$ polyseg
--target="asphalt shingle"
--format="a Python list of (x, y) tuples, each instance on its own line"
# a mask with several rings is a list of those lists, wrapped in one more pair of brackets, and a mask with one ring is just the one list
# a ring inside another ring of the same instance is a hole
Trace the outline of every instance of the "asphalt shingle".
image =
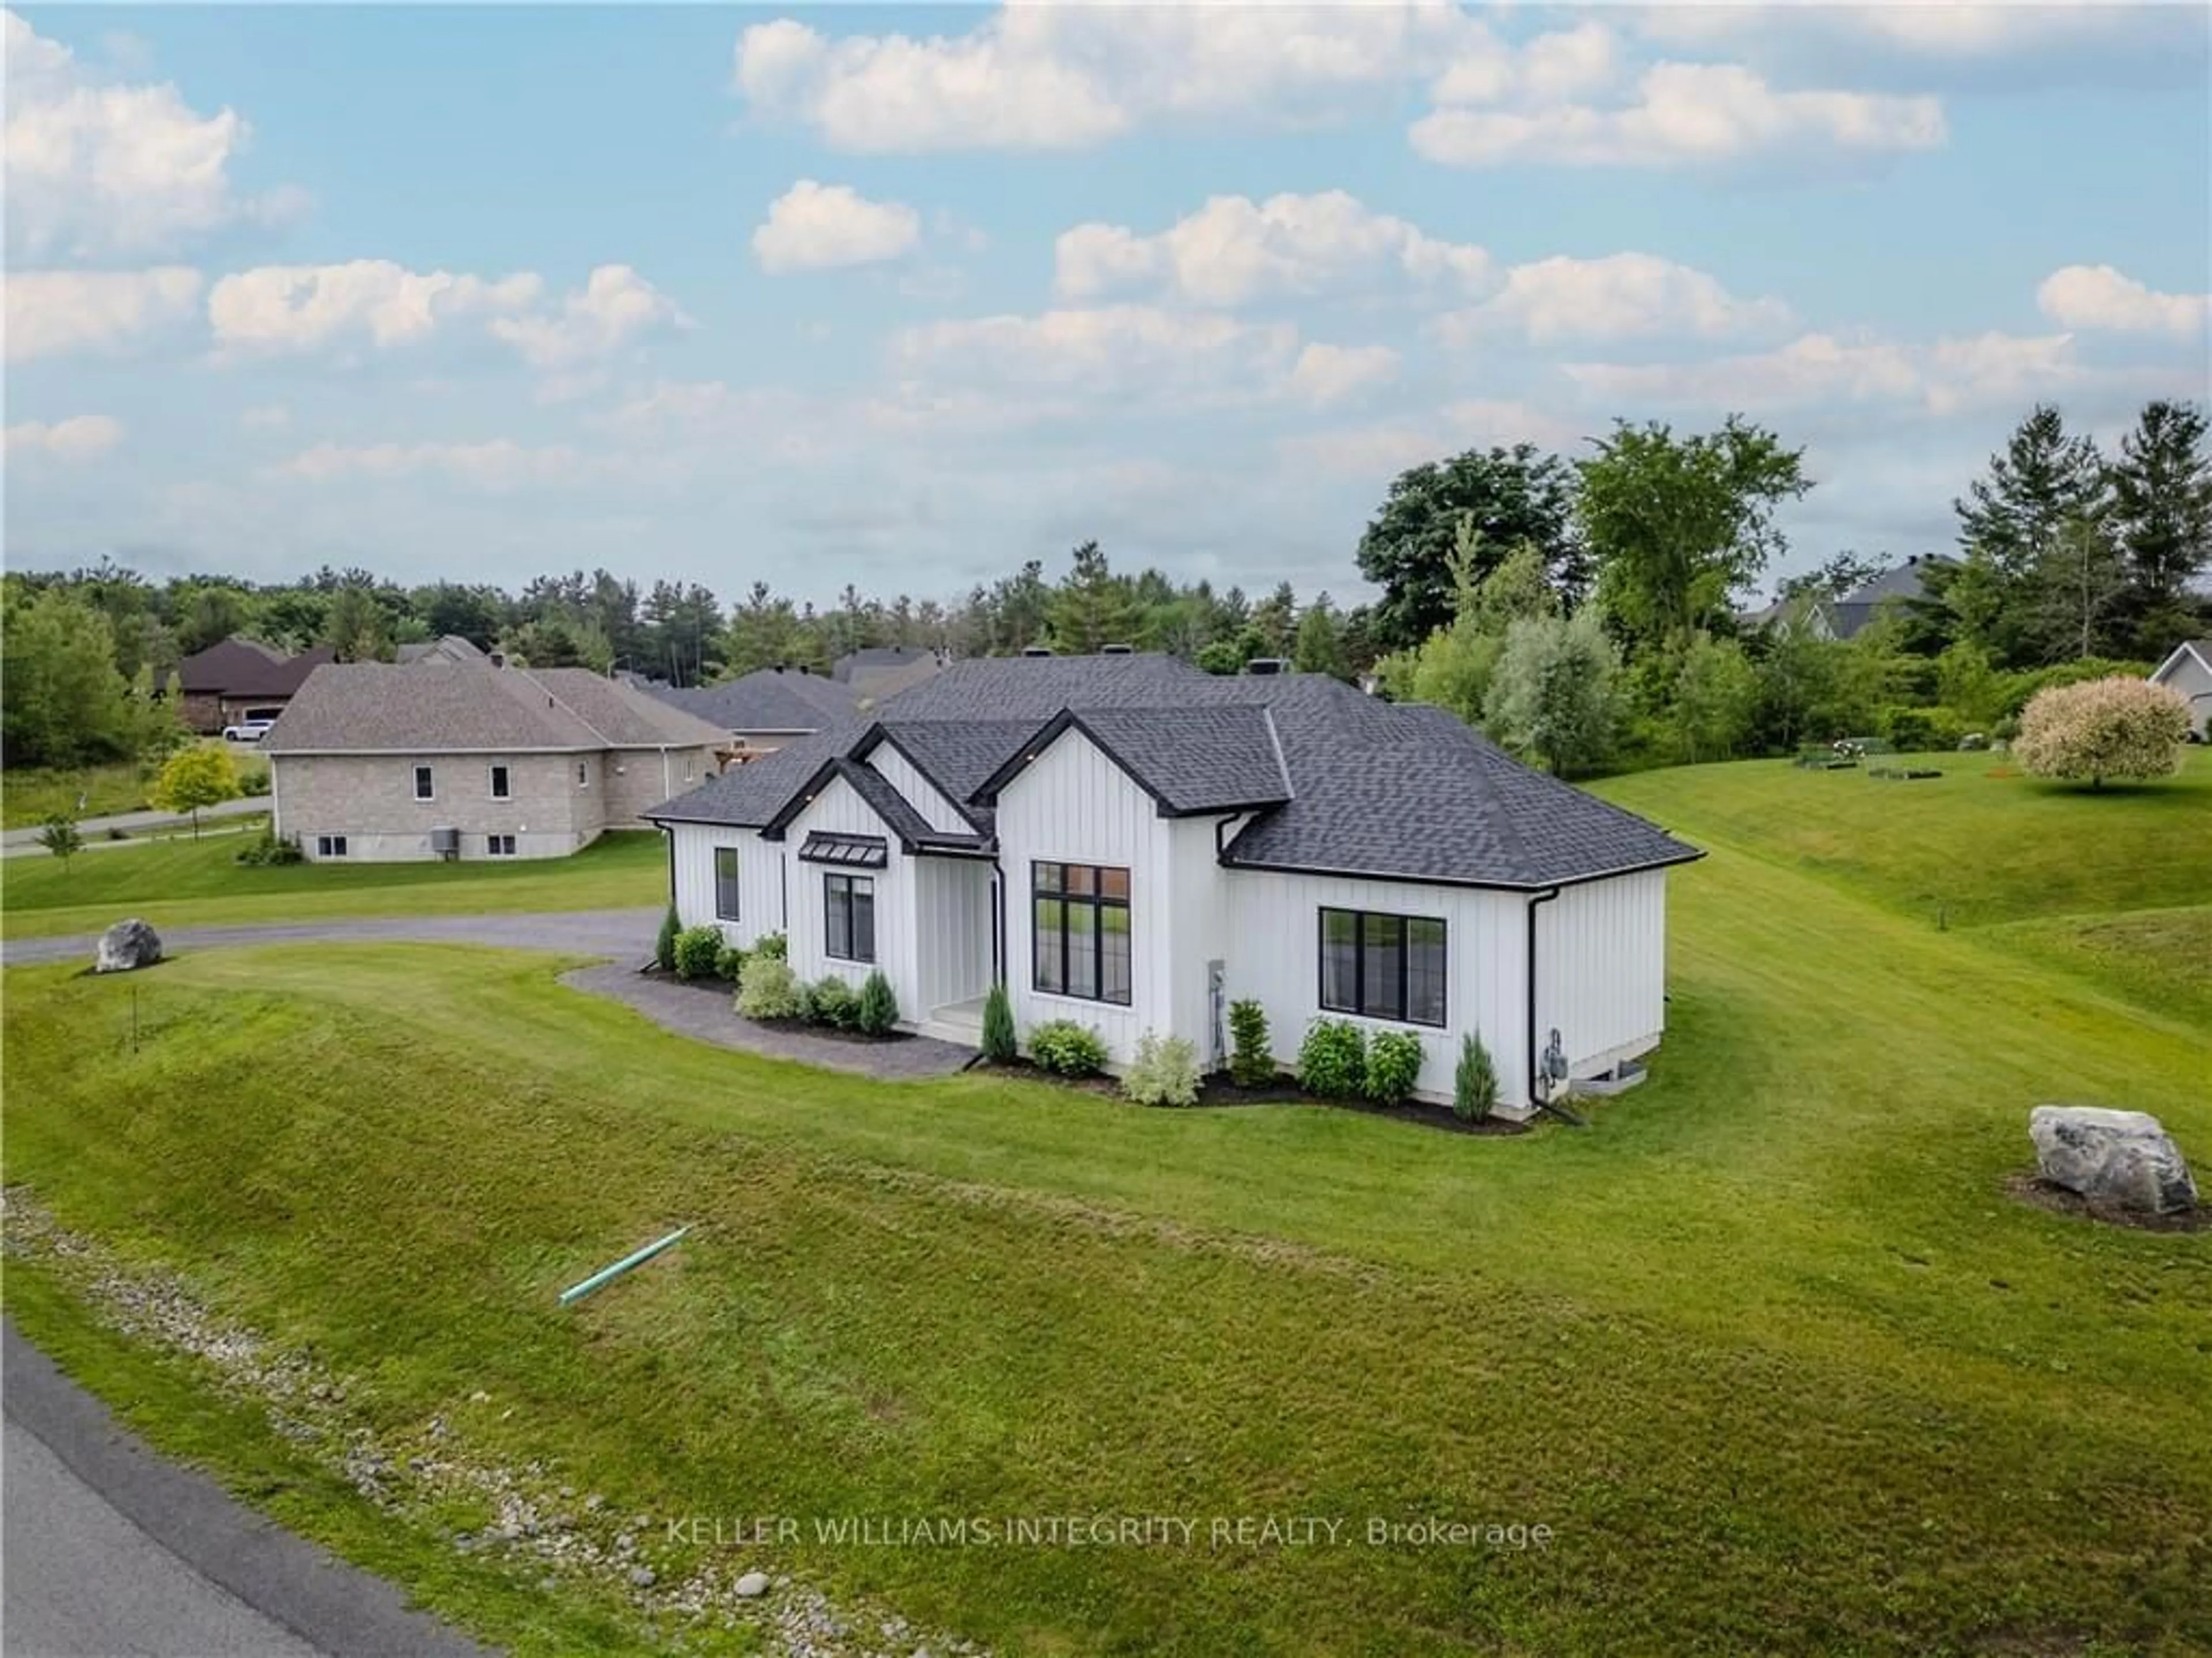
[(647, 695), (712, 723), (729, 732), (805, 733), (854, 716), (860, 699), (848, 685), (821, 676), (764, 668), (724, 683), (693, 688), (646, 686)]
[(260, 745), (270, 753), (406, 751), (410, 752), (594, 750), (617, 747), (708, 746), (725, 739), (719, 731), (583, 669), (529, 671), (428, 659), (405, 665), (376, 663), (324, 665), (311, 674)]
[[(985, 830), (991, 820), (969, 798), (1064, 712), (1082, 721), (1173, 811), (1264, 805), (1225, 851), (1224, 862), (1410, 879), (1528, 888), (1689, 859), (1698, 853), (1645, 821), (1515, 761), (1444, 710), (1386, 703), (1324, 676), (1292, 674), (1216, 678), (1169, 657), (1131, 655), (1011, 659), (959, 663), (884, 705), (881, 729)], [(852, 753), (870, 727), (860, 723), (719, 779), (654, 815), (672, 820), (764, 823), (830, 757)]]

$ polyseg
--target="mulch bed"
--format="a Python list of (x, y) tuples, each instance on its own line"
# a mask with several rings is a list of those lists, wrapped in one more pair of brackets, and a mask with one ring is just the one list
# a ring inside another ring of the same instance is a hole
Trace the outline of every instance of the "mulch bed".
[(2193, 1210), (2161, 1215), (2115, 1209), (2091, 1204), (2079, 1194), (2035, 1175), (2017, 1174), (2006, 1179), (2006, 1191), (2016, 1200), (2050, 1211), (2110, 1225), (2163, 1233), (2191, 1233), (2212, 1230), (2212, 1211), (2201, 1204)]
[(912, 1040), (915, 1033), (897, 1029), (881, 1035), (872, 1035), (812, 1023), (804, 1018), (754, 1019), (733, 1013), (734, 985), (719, 977), (687, 980), (654, 966), (641, 969), (640, 977), (706, 997), (710, 995), (734, 1016), (763, 1029), (805, 1035), (823, 1040), (860, 1046), (878, 1046)]
[[(1471, 1123), (1460, 1119), (1448, 1106), (1416, 1102), (1389, 1107), (1369, 1102), (1323, 1099), (1304, 1092), (1288, 1077), (1253, 1089), (1238, 1085), (1224, 1072), (1201, 1078), (1199, 1096), (1193, 1108), (1158, 1107), (1190, 1109), (1287, 1105), (1322, 1106), (1381, 1117), (1419, 1127), (1464, 1134), (1506, 1135), (1523, 1133), (1532, 1126), (1493, 1118)], [(970, 1070), (979, 1072), (994, 1072), (1127, 1102), (1117, 1079), (1107, 1077), (1067, 1078), (1045, 1070), (1024, 1057), (1003, 1065), (980, 1060)]]

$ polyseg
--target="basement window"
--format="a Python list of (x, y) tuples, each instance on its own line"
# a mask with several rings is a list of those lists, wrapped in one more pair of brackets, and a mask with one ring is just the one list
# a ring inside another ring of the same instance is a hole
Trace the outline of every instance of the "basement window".
[(317, 836), (317, 856), (324, 859), (345, 858), (348, 853), (347, 836), (341, 835), (325, 835)]
[(511, 857), (516, 854), (516, 837), (511, 834), (495, 834), (487, 835), (487, 854), (495, 857)]

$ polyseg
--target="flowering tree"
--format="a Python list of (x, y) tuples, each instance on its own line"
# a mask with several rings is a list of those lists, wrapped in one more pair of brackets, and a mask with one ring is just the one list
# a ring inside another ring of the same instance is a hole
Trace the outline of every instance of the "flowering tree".
[(2142, 779), (2170, 775), (2179, 768), (2180, 751), (2191, 729), (2187, 704), (2178, 691), (2137, 678), (2117, 676), (2040, 691), (2025, 706), (2014, 750), (2022, 767), (2033, 775), (2100, 785), (2106, 779)]

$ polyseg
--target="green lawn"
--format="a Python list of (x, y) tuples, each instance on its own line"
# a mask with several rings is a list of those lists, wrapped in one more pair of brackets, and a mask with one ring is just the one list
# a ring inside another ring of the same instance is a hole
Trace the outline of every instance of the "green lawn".
[(1875, 780), (1861, 771), (1801, 771), (1779, 760), (1647, 772), (1608, 780), (1598, 791), (1632, 810), (1808, 873), (1832, 878), (1885, 907), (1954, 926), (2205, 902), (2212, 894), (2212, 749), (2189, 749), (2181, 776), (2149, 784), (2096, 791), (2022, 777), (2007, 756), (1971, 752), (1884, 759), (1881, 763), (1939, 767), (1942, 778), (1909, 782)]
[[(111, 816), (149, 809), (149, 793), (159, 768), (155, 765), (134, 762), (75, 768), (10, 768), (0, 772), (0, 828), (11, 829), (37, 825), (55, 812), (65, 812), (85, 817)], [(267, 762), (247, 756), (238, 761), (241, 777), (267, 774)], [(81, 796), (87, 802), (82, 812), (77, 810)]]
[[(2085, 845), (2135, 844), (2140, 882), (2099, 859), (2107, 902), (2158, 893), (2200, 851), (2162, 796), (2063, 801), (1984, 780), (1955, 791), (1747, 766), (1638, 776), (1607, 786), (1714, 848), (1674, 880), (1671, 1037), (1650, 1084), (1597, 1110), (1595, 1130), (1468, 1139), (1313, 1108), (1171, 1113), (999, 1079), (879, 1086), (702, 1048), (558, 986), (543, 959), (428, 946), (209, 952), (127, 984), (40, 968), (7, 975), (5, 1169), (73, 1224), (137, 1257), (179, 1263), (222, 1309), (365, 1378), (362, 1407), (386, 1425), (447, 1417), (471, 1445), (514, 1463), (541, 1457), (620, 1510), (669, 1515), (1281, 1514), (1517, 1521), (1554, 1529), (1552, 1550), (858, 1549), (802, 1542), (769, 1564), (1017, 1653), (2198, 1653), (2212, 1649), (2211, 1239), (2107, 1230), (2009, 1200), (2033, 1103), (2069, 1098), (2151, 1109), (2212, 1162), (2212, 1035), (2172, 1007), (2125, 999), (2129, 981), (1861, 896), (1873, 870), (1932, 867), (1931, 837), (2040, 871), (2051, 823)], [(414, 1532), (386, 1536), (250, 1424), (186, 1412), (187, 1376), (118, 1350), (29, 1266), (13, 1263), (9, 1304), (30, 1330), (139, 1403), (142, 1425), (519, 1653), (578, 1651), (598, 1607), (527, 1599)], [(1745, 827), (1814, 797), (1833, 822), (1865, 797), (1880, 789), (1917, 814), (1918, 839), (1864, 818), (1875, 845), (1831, 871)], [(554, 1291), (635, 1243), (686, 1221), (697, 1229), (670, 1257), (570, 1312)], [(1976, 877), (1991, 913), (2034, 914), (2041, 876)], [(135, 990), (142, 1047), (121, 1039)], [(483, 1389), (514, 1414), (466, 1408)]]
[(243, 867), (234, 860), (241, 839), (224, 835), (82, 853), (64, 865), (47, 857), (0, 860), (0, 930), (11, 938), (96, 933), (126, 908), (161, 928), (284, 922), (341, 916), (586, 909), (650, 905), (665, 901), (666, 866), (664, 841), (657, 832), (609, 834), (570, 859), (498, 862), (477, 859), (455, 863), (304, 864), (276, 867)]

